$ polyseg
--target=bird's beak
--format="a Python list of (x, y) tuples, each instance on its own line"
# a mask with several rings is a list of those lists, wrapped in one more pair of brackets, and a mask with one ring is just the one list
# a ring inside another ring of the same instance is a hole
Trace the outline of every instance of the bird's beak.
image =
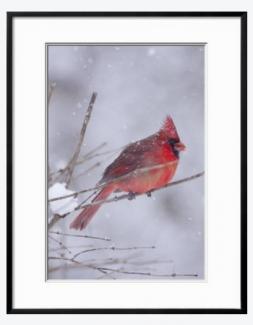
[(186, 146), (181, 142), (179, 142), (175, 144), (175, 146), (176, 150), (180, 151), (184, 151), (186, 148)]

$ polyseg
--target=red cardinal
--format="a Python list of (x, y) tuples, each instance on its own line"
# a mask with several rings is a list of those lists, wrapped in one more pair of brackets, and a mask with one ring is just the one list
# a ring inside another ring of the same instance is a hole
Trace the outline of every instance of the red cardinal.
[[(113, 192), (118, 191), (125, 191), (131, 193), (147, 193), (153, 189), (160, 188), (169, 182), (174, 176), (179, 160), (179, 152), (185, 149), (184, 143), (181, 143), (175, 126), (171, 117), (169, 115), (166, 119), (161, 129), (156, 133), (144, 139), (128, 145), (114, 161), (114, 162), (107, 167), (99, 184), (107, 184), (92, 201), (93, 202), (104, 200)], [(70, 225), (70, 228), (79, 229), (81, 230), (85, 228), (100, 207), (100, 204), (85, 207)]]

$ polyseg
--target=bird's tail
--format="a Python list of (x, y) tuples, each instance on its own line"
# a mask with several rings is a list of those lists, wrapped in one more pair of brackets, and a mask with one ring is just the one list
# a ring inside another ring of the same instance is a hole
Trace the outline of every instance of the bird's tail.
[[(93, 205), (85, 207), (81, 213), (76, 217), (70, 225), (70, 229), (71, 228), (78, 230), (81, 230), (85, 228), (97, 211), (100, 208), (101, 204), (95, 204), (97, 205)], [(92, 201), (92, 203), (96, 202), (97, 201), (104, 200), (112, 193), (114, 189), (113, 186), (109, 185), (102, 189), (98, 194)]]

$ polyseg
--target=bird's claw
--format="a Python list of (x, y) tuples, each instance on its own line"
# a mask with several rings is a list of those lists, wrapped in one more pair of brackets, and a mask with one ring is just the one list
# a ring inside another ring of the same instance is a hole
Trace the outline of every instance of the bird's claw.
[(136, 196), (134, 192), (129, 192), (128, 195), (128, 200), (132, 200), (135, 199)]
[(149, 191), (145, 194), (147, 194), (147, 197), (151, 197), (152, 195), (152, 191)]

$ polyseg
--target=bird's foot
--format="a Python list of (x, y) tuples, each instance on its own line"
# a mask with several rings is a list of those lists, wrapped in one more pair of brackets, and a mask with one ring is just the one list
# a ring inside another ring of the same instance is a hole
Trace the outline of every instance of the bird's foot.
[(134, 192), (128, 192), (128, 200), (132, 200), (135, 199), (136, 195)]
[(151, 197), (152, 195), (152, 190), (151, 190), (147, 192), (146, 191), (147, 197)]

